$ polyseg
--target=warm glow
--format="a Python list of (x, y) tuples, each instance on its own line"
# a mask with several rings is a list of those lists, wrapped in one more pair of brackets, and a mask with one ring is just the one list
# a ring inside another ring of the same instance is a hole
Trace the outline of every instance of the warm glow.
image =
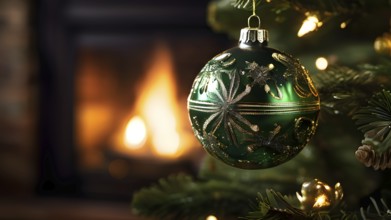
[(320, 58), (317, 58), (315, 62), (316, 68), (320, 70), (324, 70), (328, 67), (328, 63), (327, 59), (323, 57), (318, 57)]
[[(154, 148), (158, 154), (167, 155), (174, 155), (177, 153), (179, 146), (179, 135), (176, 128), (177, 124), (175, 117), (174, 109), (176, 105), (173, 99), (175, 95), (173, 91), (173, 84), (170, 80), (171, 77), (168, 71), (169, 70), (167, 64), (161, 62), (161, 69), (156, 69), (155, 81), (151, 81), (151, 89), (148, 93), (142, 110), (148, 123), (148, 126), (151, 131), (152, 141)], [(160, 62), (164, 61), (164, 57)]]
[(129, 165), (125, 160), (121, 159), (118, 159), (111, 161), (108, 166), (108, 171), (111, 176), (117, 179), (121, 179), (125, 178), (128, 174), (130, 170), (129, 169)]
[(299, 31), (298, 32), (298, 37), (301, 37), (308, 33), (313, 31), (315, 30), (322, 25), (322, 24), (316, 16), (312, 15), (310, 16), (309, 16), (304, 20), (302, 25)]
[(218, 220), (217, 217), (213, 216), (214, 215), (210, 215), (208, 216), (207, 216), (205, 220)]
[(144, 89), (143, 97), (141, 98), (142, 112), (146, 120), (151, 133), (152, 142), (155, 152), (161, 155), (174, 156), (178, 153), (180, 141), (178, 131), (177, 133), (176, 109), (178, 109), (175, 97), (176, 95), (173, 73), (172, 62), (169, 54), (166, 48), (160, 48), (148, 74), (148, 80)]
[(340, 25), (340, 27), (341, 29), (345, 29), (347, 26), (347, 22), (342, 22)]
[(140, 93), (134, 109), (133, 113), (139, 116), (131, 119), (128, 123), (125, 132), (125, 142), (127, 147), (132, 148), (144, 145), (146, 147), (143, 151), (164, 157), (176, 157), (180, 155), (189, 143), (189, 140), (183, 140), (186, 135), (177, 133), (182, 128), (181, 123), (182, 112), (179, 111), (178, 102), (176, 98), (176, 91), (171, 58), (168, 50), (164, 47), (159, 47), (155, 56), (150, 59), (151, 66), (146, 74), (146, 80), (137, 88)]
[(145, 142), (147, 133), (146, 134), (146, 129), (144, 121), (138, 116), (134, 116), (128, 123), (125, 130), (124, 140), (125, 146), (131, 149), (138, 149), (142, 147)]
[(321, 196), (316, 197), (315, 202), (313, 206), (314, 208), (318, 208), (325, 207), (330, 205), (330, 202), (329, 202), (327, 197), (324, 193), (323, 195), (319, 195)]

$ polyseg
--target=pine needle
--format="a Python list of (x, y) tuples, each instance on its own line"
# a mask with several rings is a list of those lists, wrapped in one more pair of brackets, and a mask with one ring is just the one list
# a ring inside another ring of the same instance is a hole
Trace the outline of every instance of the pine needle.
[(249, 211), (249, 205), (251, 198), (255, 198), (256, 191), (252, 188), (235, 181), (210, 180), (206, 181), (195, 181), (192, 177), (182, 174), (180, 175), (174, 175), (161, 180), (156, 184), (150, 187), (144, 188), (134, 194), (132, 202), (133, 212), (140, 215), (147, 216), (154, 216), (160, 219), (200, 219), (212, 214), (216, 216), (238, 216), (243, 215)]
[(363, 220), (371, 219), (386, 220), (390, 220), (391, 218), (391, 211), (388, 207), (386, 203), (383, 199), (380, 199), (381, 205), (383, 206), (380, 206), (376, 200), (374, 198), (370, 197), (371, 204), (366, 208), (366, 211), (362, 206), (360, 209), (360, 214)]
[(361, 106), (366, 105), (365, 100), (367, 100), (372, 93), (370, 89), (374, 87), (374, 73), (370, 71), (359, 72), (359, 71), (346, 67), (331, 67), (325, 71), (313, 76), (313, 79), (319, 93), (321, 101), (322, 109), (332, 114), (346, 114), (351, 115)]
[(353, 117), (357, 124), (359, 129), (363, 132), (366, 139), (372, 142), (375, 148), (374, 149), (380, 153), (387, 151), (391, 146), (391, 92), (384, 90), (383, 91), (375, 94), (369, 101), (367, 106), (360, 109), (356, 113)]

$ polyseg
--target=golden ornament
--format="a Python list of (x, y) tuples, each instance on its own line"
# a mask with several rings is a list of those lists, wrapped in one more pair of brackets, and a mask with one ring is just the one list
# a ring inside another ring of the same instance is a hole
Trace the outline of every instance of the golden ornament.
[(376, 38), (374, 42), (374, 48), (377, 53), (386, 55), (391, 56), (391, 33), (384, 33), (383, 35)]
[(313, 180), (308, 182), (303, 182), (301, 190), (301, 196), (297, 191), (296, 195), (301, 204), (301, 208), (305, 210), (320, 209), (329, 207), (334, 205), (338, 203), (342, 200), (343, 196), (343, 191), (342, 187), (340, 183), (336, 183), (334, 189), (333, 189), (328, 185), (316, 179)]

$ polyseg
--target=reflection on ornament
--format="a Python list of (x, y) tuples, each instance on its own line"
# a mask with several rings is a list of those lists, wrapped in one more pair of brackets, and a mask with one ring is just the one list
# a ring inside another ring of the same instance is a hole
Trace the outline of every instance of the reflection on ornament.
[(317, 91), (314, 86), (307, 70), (300, 64), (298, 60), (289, 55), (267, 46), (268, 40), (268, 32), (263, 29), (249, 27), (242, 29), (238, 46), (225, 51), (215, 57), (204, 66), (194, 81), (188, 100), (189, 117), (195, 134), (207, 152), (229, 165), (246, 169), (258, 169), (276, 166), (289, 160), (298, 154), (304, 147), (315, 133), (320, 105)]
[(326, 207), (330, 205), (330, 201), (329, 200), (326, 196), (327, 195), (321, 195), (315, 198), (315, 202), (313, 206), (315, 208), (317, 208)]
[(308, 182), (303, 182), (301, 190), (301, 196), (297, 191), (296, 195), (301, 204), (301, 208), (305, 210), (320, 209), (329, 207), (338, 203), (342, 200), (343, 196), (343, 192), (342, 187), (338, 182), (333, 189), (328, 185), (316, 179)]
[(385, 33), (381, 36), (377, 37), (374, 43), (374, 48), (377, 53), (386, 55), (391, 56), (391, 33)]
[(310, 32), (314, 31), (315, 30), (323, 25), (323, 23), (319, 21), (318, 17), (315, 15), (309, 14), (311, 13), (306, 13), (307, 18), (303, 21), (302, 25), (297, 34), (298, 37), (301, 37), (305, 35)]

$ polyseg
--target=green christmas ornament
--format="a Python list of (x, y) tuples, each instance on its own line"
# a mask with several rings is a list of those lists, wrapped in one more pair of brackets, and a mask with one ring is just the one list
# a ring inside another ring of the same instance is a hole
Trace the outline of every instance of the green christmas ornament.
[[(294, 157), (303, 149), (315, 132), (320, 108), (319, 96), (306, 69), (300, 64), (298, 60), (287, 54), (267, 46), (268, 42), (268, 31), (260, 28), (260, 21), (258, 27), (242, 28), (238, 46), (227, 50), (216, 56), (204, 66), (194, 81), (188, 100), (188, 108), (190, 121), (195, 135), (209, 154), (232, 166), (247, 169), (259, 169), (272, 167), (283, 163)], [(253, 14), (248, 21), (255, 16), (259, 22), (259, 17)]]

